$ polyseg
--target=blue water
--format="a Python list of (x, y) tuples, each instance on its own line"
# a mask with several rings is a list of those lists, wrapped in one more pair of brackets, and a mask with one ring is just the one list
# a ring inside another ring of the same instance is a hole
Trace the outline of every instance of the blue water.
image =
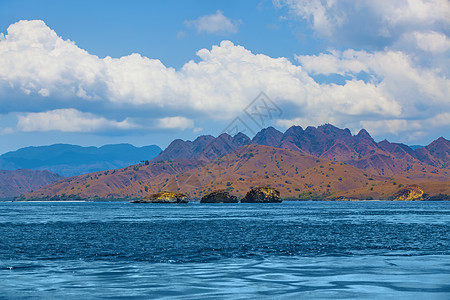
[(450, 299), (450, 202), (284, 202), (280, 204), (209, 204), (191, 203), (183, 205), (157, 204), (131, 204), (126, 202), (98, 203), (0, 203), (0, 298), (13, 299), (43, 298), (94, 299), (102, 298), (113, 299), (131, 298), (220, 299), (226, 298), (241, 299), (255, 298), (288, 299), (364, 298), (371, 299)]

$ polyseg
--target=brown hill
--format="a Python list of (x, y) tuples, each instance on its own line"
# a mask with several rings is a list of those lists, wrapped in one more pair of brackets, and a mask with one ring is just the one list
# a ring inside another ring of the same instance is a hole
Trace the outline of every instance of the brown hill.
[(187, 193), (196, 198), (216, 189), (225, 189), (241, 197), (250, 188), (256, 186), (270, 186), (279, 189), (283, 198), (323, 199), (324, 197), (331, 198), (342, 196), (364, 198), (385, 199), (390, 197), (405, 184), (436, 182), (434, 189), (428, 189), (424, 192), (435, 195), (437, 191), (444, 194), (450, 193), (449, 174), (420, 173), (411, 172), (411, 178), (383, 176), (372, 174), (342, 162), (335, 162), (288, 150), (262, 146), (253, 145), (245, 147), (239, 154), (232, 153), (201, 168), (193, 169), (177, 176), (168, 186), (174, 189), (179, 189)]
[(121, 169), (103, 172), (98, 172), (66, 179), (44, 187), (37, 191), (27, 194), (25, 199), (50, 198), (57, 195), (55, 199), (68, 197), (103, 198), (143, 197), (162, 190), (185, 193), (191, 197), (199, 198), (215, 190), (224, 189), (237, 196), (244, 196), (251, 187), (266, 186), (273, 187), (280, 191), (283, 198), (317, 199), (347, 198), (352, 197), (368, 199), (389, 198), (403, 186), (416, 183), (421, 186), (425, 183), (434, 182), (433, 190), (423, 186), (425, 193), (433, 195), (435, 190), (445, 194), (450, 194), (449, 174), (421, 173), (414, 178), (382, 176), (367, 172), (349, 164), (329, 160), (290, 150), (258, 145), (246, 145), (227, 155), (208, 162), (203, 160), (177, 160), (151, 163), (147, 165), (137, 165)]
[(55, 198), (68, 199), (106, 198), (110, 199), (119, 198), (130, 198), (141, 197), (161, 191), (162, 189), (156, 186), (155, 182), (160, 182), (185, 171), (199, 166), (202, 162), (197, 160), (178, 159), (169, 161), (149, 163), (148, 165), (142, 164), (135, 165), (120, 169), (96, 172), (67, 178), (46, 186), (38, 190), (25, 195), (23, 199), (31, 198), (38, 199), (47, 199), (56, 196)]
[(0, 170), (0, 199), (10, 199), (21, 195), (22, 194), (31, 192), (40, 188), (46, 185), (65, 178), (57, 174), (46, 171), (34, 171), (26, 169), (20, 169), (14, 171), (4, 170)]
[(415, 150), (419, 159), (424, 162), (433, 166), (438, 167), (450, 167), (450, 141), (441, 137), (434, 141), (424, 148), (420, 148)]
[(97, 197), (105, 198), (141, 197), (163, 190), (187, 193), (191, 197), (199, 197), (218, 189), (224, 189), (238, 196), (242, 196), (251, 188), (257, 186), (270, 186), (280, 190), (282, 197), (303, 198), (303, 199), (347, 197), (368, 198), (389, 198), (404, 185), (418, 184), (424, 188), (425, 194), (436, 195), (437, 190), (442, 194), (450, 194), (450, 158), (450, 142), (442, 137), (423, 148), (414, 150), (406, 145), (384, 141), (376, 143), (367, 131), (363, 129), (356, 135), (352, 135), (349, 129), (340, 129), (330, 124), (316, 127), (308, 127), (304, 130), (299, 126), (292, 126), (284, 134), (271, 127), (262, 130), (251, 140), (245, 135), (240, 133), (233, 137), (225, 133), (216, 138), (209, 136), (201, 136), (193, 141), (175, 140), (156, 158), (148, 165), (137, 165), (116, 170), (93, 173), (66, 179), (26, 195), (29, 198), (48, 198), (56, 195), (60, 198), (70, 197), (93, 198)]

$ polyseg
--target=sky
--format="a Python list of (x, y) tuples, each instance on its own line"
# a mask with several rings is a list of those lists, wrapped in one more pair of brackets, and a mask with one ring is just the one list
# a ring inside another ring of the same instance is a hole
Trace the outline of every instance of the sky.
[(156, 144), (164, 148), (174, 139), (195, 139), (197, 135), (210, 134), (216, 136), (234, 127), (251, 136), (265, 126), (273, 126), (282, 131), (293, 125), (314, 126), (330, 123), (341, 128), (348, 128), (355, 134), (363, 127), (378, 141), (383, 139), (414, 145), (425, 145), (441, 136), (450, 139), (450, 1), (444, 0), (371, 0), (175, 1), (60, 1), (0, 0), (0, 154), (23, 147), (65, 143), (100, 146), (105, 144), (128, 143), (138, 146)]

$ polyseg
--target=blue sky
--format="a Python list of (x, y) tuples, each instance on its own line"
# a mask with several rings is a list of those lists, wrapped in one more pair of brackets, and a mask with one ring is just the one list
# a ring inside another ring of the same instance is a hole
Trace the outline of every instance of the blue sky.
[[(364, 127), (378, 140), (384, 139), (411, 144), (426, 144), (441, 136), (448, 138), (450, 123), (449, 39), (450, 5), (446, 0), (380, 1), (318, 1), (291, 0), (259, 1), (3, 1), (0, 5), (0, 153), (26, 146), (65, 143), (92, 145), (127, 142), (138, 146), (156, 144), (164, 147), (175, 138), (192, 139), (201, 134), (219, 135), (237, 116), (250, 125), (244, 110), (260, 92), (265, 92), (283, 112), (267, 124), (283, 130), (294, 124), (304, 126), (331, 123), (341, 128), (347, 127), (355, 133)], [(252, 131), (260, 129), (254, 123)]]

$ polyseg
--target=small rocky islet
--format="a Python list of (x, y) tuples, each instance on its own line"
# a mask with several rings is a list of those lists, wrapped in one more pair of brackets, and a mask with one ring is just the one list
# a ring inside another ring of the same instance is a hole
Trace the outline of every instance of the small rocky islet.
[[(200, 199), (200, 203), (279, 203), (283, 202), (277, 189), (270, 187), (255, 187), (250, 190), (241, 200), (237, 197), (224, 190), (220, 190), (214, 191), (204, 196)], [(165, 191), (146, 196), (141, 199), (131, 201), (131, 203), (174, 203), (176, 204), (189, 202), (188, 196), (184, 194)], [(390, 199), (396, 201), (411, 201), (424, 200), (424, 192), (422, 188), (417, 185), (410, 185), (400, 190)], [(349, 201), (353, 199), (345, 199)]]
[(241, 199), (241, 203), (281, 203), (282, 201), (280, 197), (280, 193), (277, 189), (269, 187), (258, 187), (252, 189), (247, 193), (245, 197)]
[[(241, 203), (281, 203), (280, 192), (274, 188), (268, 187), (255, 187), (248, 192), (245, 197), (241, 199)], [(162, 191), (155, 194), (150, 195), (138, 200), (131, 201), (131, 203), (189, 203), (188, 197), (185, 194)], [(209, 193), (201, 198), (200, 203), (238, 203), (239, 201), (238, 197), (231, 195), (227, 190), (220, 190)]]
[(162, 191), (148, 196), (143, 197), (142, 199), (131, 201), (131, 203), (183, 203), (187, 203), (189, 202), (188, 198), (185, 194), (179, 193), (175, 193), (166, 191)]
[(238, 203), (239, 199), (235, 196), (231, 195), (228, 191), (224, 190), (217, 190), (219, 191), (212, 192), (206, 195), (201, 198), (200, 203)]
[(423, 200), (423, 198), (424, 192), (422, 188), (417, 185), (413, 184), (408, 186), (403, 189), (399, 190), (398, 192), (393, 195), (393, 200), (396, 201), (410, 201)]

